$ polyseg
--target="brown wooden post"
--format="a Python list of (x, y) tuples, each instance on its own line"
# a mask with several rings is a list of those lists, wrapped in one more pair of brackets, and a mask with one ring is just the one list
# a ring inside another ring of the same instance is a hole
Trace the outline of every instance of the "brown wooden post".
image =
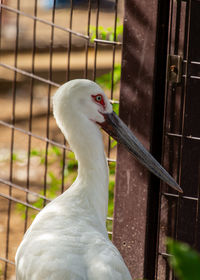
[[(152, 107), (154, 94), (155, 78), (155, 62), (157, 31), (158, 0), (125, 0), (124, 34), (123, 43), (122, 72), (120, 102), (120, 116), (144, 145), (147, 149), (151, 149), (150, 145), (152, 134), (152, 126), (153, 112)], [(124, 148), (118, 145), (115, 199), (114, 223), (113, 230), (113, 241), (120, 251), (132, 275), (133, 279), (140, 279), (146, 276), (144, 255), (146, 255), (145, 233), (146, 233), (149, 175), (148, 171), (137, 162)]]

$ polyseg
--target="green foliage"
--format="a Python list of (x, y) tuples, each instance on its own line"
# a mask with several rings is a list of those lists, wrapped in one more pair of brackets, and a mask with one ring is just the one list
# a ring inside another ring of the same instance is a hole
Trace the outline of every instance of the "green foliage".
[[(96, 79), (97, 83), (101, 85), (102, 87), (110, 90), (112, 86), (112, 72), (108, 72), (110, 73), (107, 73), (101, 76)], [(120, 82), (121, 76), (121, 65), (115, 65), (113, 72), (114, 73), (113, 78), (113, 86), (115, 90), (117, 84)]]
[(57, 176), (52, 172), (54, 171), (49, 171), (48, 174), (49, 178), (48, 182), (49, 188), (47, 190), (47, 195), (48, 197), (53, 199), (56, 196), (57, 192), (60, 188), (60, 186), (62, 182), (62, 180), (57, 178)]
[(40, 163), (43, 164), (45, 163), (45, 153), (46, 152), (35, 149), (32, 149), (30, 152), (30, 157), (39, 157), (40, 159)]
[(16, 153), (13, 153), (12, 155), (12, 159), (13, 161), (17, 161), (18, 159), (18, 157)]
[(57, 156), (61, 156), (62, 154), (59, 148), (55, 146), (53, 146), (51, 147), (52, 153), (53, 153)]
[(113, 106), (113, 110), (118, 116), (119, 114), (119, 103), (114, 103)]
[[(113, 106), (113, 110), (118, 116), (119, 114), (119, 103), (114, 103)], [(117, 141), (115, 140), (111, 137), (110, 136), (111, 144), (111, 149), (112, 149), (117, 145)]]
[(36, 156), (41, 156), (41, 152), (40, 151), (36, 149), (32, 149), (30, 152), (30, 155), (31, 157)]
[[(62, 159), (62, 154), (60, 148), (59, 148), (55, 146), (51, 146), (48, 151), (48, 154), (49, 160), (51, 164), (55, 162), (55, 156), (61, 157), (60, 158), (61, 161)], [(30, 157), (39, 157), (40, 159), (40, 163), (43, 164), (45, 163), (45, 150), (41, 150), (33, 149), (30, 152)], [(57, 158), (56, 159), (57, 161)]]
[[(90, 26), (90, 38), (91, 42), (94, 42), (98, 34), (98, 38), (103, 40), (114, 41), (114, 40), (118, 41), (120, 36), (123, 34), (123, 25), (121, 24), (119, 24), (119, 19), (117, 20), (116, 35), (115, 32), (114, 27), (110, 27), (104, 28), (106, 27), (100, 26), (98, 28), (98, 33), (96, 27), (97, 26)], [(112, 72), (110, 72), (108, 73), (103, 75), (99, 77), (98, 77), (96, 81), (103, 87), (107, 89), (111, 89), (112, 85)], [(121, 65), (115, 65), (113, 73), (113, 87), (115, 88), (116, 86), (119, 82), (121, 78)]]
[(116, 162), (109, 162), (109, 169), (110, 175), (115, 175), (115, 172)]
[(69, 171), (73, 171), (73, 170), (78, 168), (78, 164), (77, 160), (76, 160), (73, 152), (69, 152), (68, 155), (67, 168)]
[[(109, 194), (108, 211), (108, 217), (112, 217), (113, 216), (114, 206), (114, 195), (115, 179), (115, 173), (116, 163), (114, 162), (109, 162), (109, 172), (110, 176), (109, 181)], [(106, 221), (107, 229), (108, 231), (112, 231), (112, 221), (108, 220)]]
[[(108, 217), (112, 217), (113, 216), (114, 206), (114, 191), (115, 181), (111, 178), (110, 177), (109, 186), (109, 195), (108, 210)], [(111, 220), (107, 220), (106, 222), (107, 230), (111, 232), (112, 230), (112, 222)]]
[(186, 244), (175, 241), (171, 239), (167, 239), (167, 244), (168, 252), (172, 255), (169, 260), (171, 265), (174, 270), (177, 277), (181, 280), (199, 280), (200, 278), (200, 255), (194, 250), (189, 246)]
[[(119, 24), (119, 20), (117, 20), (116, 35), (116, 39), (115, 36), (115, 32), (114, 27), (110, 27), (104, 28), (106, 27), (100, 26), (98, 28), (98, 38), (104, 40), (114, 41), (114, 40), (118, 41), (120, 36), (123, 34), (123, 25), (121, 24)], [(92, 26), (91, 24), (90, 29), (90, 39), (91, 43), (92, 41), (93, 43), (97, 36), (97, 30), (96, 26)]]
[(17, 213), (18, 211), (21, 215), (21, 217), (24, 221), (25, 219), (25, 214), (26, 206), (22, 204), (18, 203), (17, 202), (16, 207)]
[(108, 215), (109, 217), (113, 215), (114, 203), (113, 205), (114, 194), (114, 190), (115, 182), (114, 180), (110, 180), (109, 183), (109, 200), (108, 211)]
[(3, 274), (2, 269), (2, 264), (0, 264), (0, 278)]

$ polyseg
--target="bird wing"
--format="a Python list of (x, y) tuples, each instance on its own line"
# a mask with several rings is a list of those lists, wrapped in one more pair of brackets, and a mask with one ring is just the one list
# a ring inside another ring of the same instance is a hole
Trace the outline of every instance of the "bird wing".
[(25, 239), (19, 249), (16, 260), (17, 264), (17, 279), (20, 280), (130, 280), (132, 279), (128, 270), (117, 248), (112, 244), (108, 238), (103, 237), (97, 233), (95, 236), (95, 232), (88, 238), (86, 233), (82, 232), (83, 238), (79, 238), (79, 242), (74, 242), (73, 238), (69, 237), (62, 240), (62, 237), (54, 235), (51, 240), (51, 235), (42, 236), (42, 234), (37, 236), (29, 236), (32, 238)]
[(83, 259), (83, 250), (82, 246), (73, 244), (66, 244), (66, 239), (64, 242), (55, 237), (55, 240), (41, 239), (41, 236), (35, 237), (31, 239), (25, 239), (21, 244), (18, 251), (16, 258), (16, 268), (17, 280), (87, 280), (85, 267)]
[(65, 211), (60, 211), (58, 207), (55, 208), (53, 203), (40, 212), (25, 235), (23, 240), (18, 249), (16, 256), (16, 262), (17, 280), (109, 280), (131, 280), (130, 274), (119, 252), (109, 239), (106, 233), (97, 230), (97, 227), (94, 221), (85, 216), (80, 216), (66, 217)]
[(87, 253), (88, 259), (87, 257), (87, 262), (86, 262), (88, 267), (87, 270), (88, 280), (103, 280), (101, 279), (108, 280), (131, 280), (132, 278), (126, 265), (121, 255), (118, 250), (109, 239), (105, 238), (98, 238), (90, 248)]

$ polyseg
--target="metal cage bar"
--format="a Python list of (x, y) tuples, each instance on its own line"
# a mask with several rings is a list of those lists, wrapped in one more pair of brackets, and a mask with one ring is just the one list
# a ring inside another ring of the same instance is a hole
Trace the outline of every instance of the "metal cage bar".
[[(197, 12), (200, 8), (199, 2), (191, 0), (192, 1), (170, 1), (172, 7), (170, 11), (171, 21), (169, 25), (168, 50), (168, 54), (177, 54), (183, 56), (183, 69), (182, 80), (179, 85), (166, 83), (165, 114), (165, 119), (163, 135), (164, 142), (163, 149), (163, 163), (177, 179), (183, 188), (184, 193), (180, 195), (173, 192), (164, 186), (161, 190), (159, 224), (157, 254), (156, 277), (166, 279), (175, 279), (174, 273), (170, 269), (167, 260), (168, 255), (166, 251), (164, 240), (166, 235), (178, 240), (188, 243), (199, 251), (199, 243), (197, 237), (199, 233), (199, 179), (198, 173), (199, 155), (199, 133), (197, 121), (200, 116), (196, 108), (200, 101), (198, 97), (198, 90), (199, 86), (196, 68), (193, 68), (193, 60), (198, 66), (198, 52), (196, 48), (199, 44), (199, 39), (195, 40), (194, 32), (199, 28), (197, 17)], [(191, 87), (193, 83), (196, 83), (196, 88)]]

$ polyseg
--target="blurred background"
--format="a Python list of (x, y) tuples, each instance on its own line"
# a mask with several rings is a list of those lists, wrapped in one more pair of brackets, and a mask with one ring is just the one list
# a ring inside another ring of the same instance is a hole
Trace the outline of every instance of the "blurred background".
[[(0, 201), (0, 279), (15, 279), (14, 262), (14, 255), (24, 233), (38, 212), (43, 206), (70, 186), (76, 177), (77, 171), (77, 163), (74, 157), (57, 126), (52, 115), (51, 97), (59, 86), (69, 80), (77, 78), (88, 78), (96, 81), (101, 84), (114, 106), (118, 112), (119, 85), (121, 69), (121, 46), (123, 27), (123, 1), (102, 0), (98, 1), (76, 0), (72, 1), (50, 0), (3, 0), (1, 11), (1, 25), (0, 42), (1, 46), (0, 63), (0, 85), (1, 89), (0, 98), (0, 176), (1, 180), (0, 189), (1, 194)], [(110, 192), (108, 230), (112, 236), (113, 194), (115, 179), (115, 171), (116, 143), (104, 135), (108, 161), (111, 167), (110, 176)]]

